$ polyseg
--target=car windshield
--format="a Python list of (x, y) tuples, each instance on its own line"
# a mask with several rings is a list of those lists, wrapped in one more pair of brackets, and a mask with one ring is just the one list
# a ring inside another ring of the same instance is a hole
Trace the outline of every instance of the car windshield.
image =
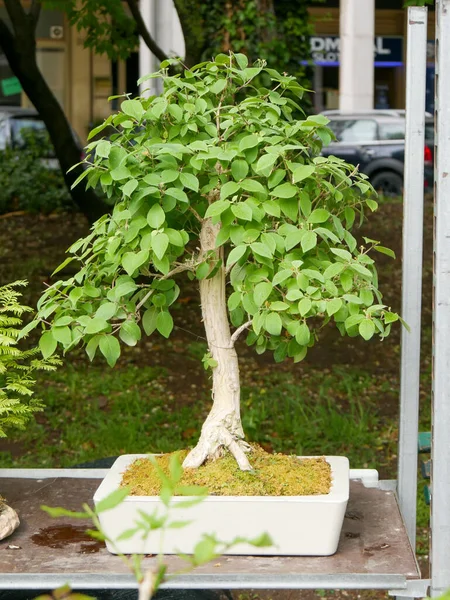
[(377, 139), (377, 124), (375, 120), (371, 119), (332, 119), (328, 125), (333, 131), (336, 136), (338, 142), (369, 142)]

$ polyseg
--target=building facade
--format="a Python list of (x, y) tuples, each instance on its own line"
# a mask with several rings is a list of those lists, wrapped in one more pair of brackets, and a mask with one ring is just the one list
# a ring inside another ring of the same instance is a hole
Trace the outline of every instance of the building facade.
[[(405, 108), (405, 74), (407, 19), (407, 11), (402, 8), (404, 0), (376, 0), (375, 5), (374, 73), (375, 82), (374, 99), (374, 108)], [(310, 40), (311, 56), (314, 72), (313, 86), (314, 92), (314, 104), (316, 111), (339, 108), (339, 0), (326, 0), (326, 2), (311, 8), (310, 14), (314, 24), (315, 34)], [(432, 110), (434, 79), (434, 10), (430, 9), (428, 29), (427, 110)]]

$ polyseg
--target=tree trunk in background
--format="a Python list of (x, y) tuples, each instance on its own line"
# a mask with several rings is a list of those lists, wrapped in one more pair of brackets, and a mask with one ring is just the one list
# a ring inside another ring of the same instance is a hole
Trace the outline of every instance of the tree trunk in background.
[[(249, 448), (244, 439), (240, 415), (240, 389), (238, 359), (231, 337), (226, 303), (225, 284), (225, 268), (223, 263), (216, 274), (209, 279), (200, 280), (200, 294), (203, 320), (210, 354), (217, 364), (213, 369), (213, 383), (212, 390), (213, 406), (203, 426), (199, 442), (186, 458), (183, 464), (184, 468), (197, 468), (208, 458), (215, 459), (221, 456), (226, 447), (235, 458), (241, 470), (252, 470), (246, 455)], [(206, 219), (203, 223), (200, 237), (201, 257), (213, 252), (217, 259), (223, 258), (223, 249), (216, 249), (216, 240), (221, 224), (213, 225), (210, 219)]]
[[(84, 168), (80, 166), (67, 173), (70, 168), (81, 160), (81, 150), (75, 138), (69, 123), (62, 108), (40, 72), (36, 60), (36, 43), (34, 31), (34, 24), (30, 16), (25, 13), (18, 23), (15, 15), (9, 14), (14, 27), (15, 35), (11, 32), (6, 24), (0, 19), (0, 46), (7, 58), (12, 71), (19, 80), (23, 89), (43, 120), (46, 126), (55, 149), (55, 153), (60, 163), (65, 182), (69, 190)], [(91, 223), (107, 212), (109, 208), (95, 193), (92, 189), (86, 191), (82, 183), (71, 191), (72, 198)]]

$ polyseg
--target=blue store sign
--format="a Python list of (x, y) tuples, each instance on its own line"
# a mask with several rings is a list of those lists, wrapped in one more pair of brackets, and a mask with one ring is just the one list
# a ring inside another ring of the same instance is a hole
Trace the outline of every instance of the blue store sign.
[[(374, 65), (382, 67), (394, 67), (403, 65), (403, 38), (399, 37), (383, 37), (379, 36), (374, 39)], [(312, 36), (310, 40), (311, 58), (314, 64), (321, 66), (339, 66), (340, 39), (339, 36)], [(302, 61), (302, 64), (309, 64), (309, 61)]]

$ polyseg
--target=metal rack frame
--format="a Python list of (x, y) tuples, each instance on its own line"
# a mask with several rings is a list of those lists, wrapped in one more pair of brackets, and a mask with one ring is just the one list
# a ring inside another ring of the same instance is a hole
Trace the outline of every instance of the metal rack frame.
[[(391, 594), (405, 598), (424, 597), (430, 587), (432, 596), (437, 596), (450, 587), (450, 445), (447, 440), (450, 426), (450, 146), (450, 67), (446, 62), (450, 56), (450, 0), (436, 0), (436, 24), (435, 203), (434, 282), (433, 398), (431, 509), (431, 580), (409, 579), (402, 575), (360, 574), (286, 574), (282, 577), (271, 574), (261, 575), (258, 581), (245, 575), (237, 575), (232, 579), (215, 574), (197, 574), (179, 578), (166, 586), (174, 588), (268, 588), (389, 589)], [(408, 13), (407, 91), (403, 259), (403, 316), (411, 328), (410, 332), (404, 331), (402, 337), (398, 501), (412, 548), (415, 548), (418, 414), (419, 409), (420, 335), (423, 211), (423, 167), (427, 9), (423, 7), (410, 7)], [(125, 573), (113, 579), (106, 573), (93, 577), (74, 573), (71, 583), (85, 588), (94, 586), (122, 588), (133, 587), (133, 578)], [(36, 587), (36, 575), (21, 573), (20, 582), (22, 588)], [(64, 577), (42, 576), (41, 587), (50, 587), (65, 582)], [(78, 470), (72, 477), (103, 477), (103, 470)], [(18, 587), (18, 578), (1, 578), (1, 588)], [(62, 470), (46, 470), (45, 477), (62, 476)], [(16, 476), (37, 477), (34, 470), (34, 475), (16, 472)]]

